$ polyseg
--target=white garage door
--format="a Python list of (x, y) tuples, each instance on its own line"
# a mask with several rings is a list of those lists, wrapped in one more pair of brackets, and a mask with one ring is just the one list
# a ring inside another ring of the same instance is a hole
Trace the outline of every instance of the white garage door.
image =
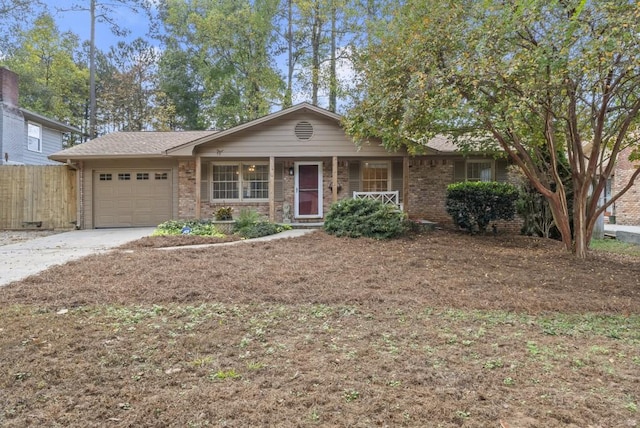
[(163, 170), (131, 169), (129, 170), (105, 170), (95, 171), (93, 179), (94, 187), (93, 207), (94, 219), (94, 228), (117, 227), (155, 226), (171, 218), (172, 185), (171, 170)]

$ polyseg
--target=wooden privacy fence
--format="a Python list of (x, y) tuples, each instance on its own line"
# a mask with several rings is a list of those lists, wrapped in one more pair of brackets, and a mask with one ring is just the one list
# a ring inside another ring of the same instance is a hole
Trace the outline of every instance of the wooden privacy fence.
[(0, 166), (0, 229), (70, 229), (75, 227), (77, 212), (76, 171), (63, 166)]

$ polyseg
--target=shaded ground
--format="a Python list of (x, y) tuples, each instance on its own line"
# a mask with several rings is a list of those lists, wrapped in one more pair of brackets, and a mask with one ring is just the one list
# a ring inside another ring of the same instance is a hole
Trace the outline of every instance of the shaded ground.
[(28, 230), (0, 230), (0, 246), (12, 244), (29, 240), (41, 237), (49, 236), (54, 234), (61, 233), (65, 232), (65, 230), (37, 230), (32, 229)]
[(7, 426), (297, 426), (634, 427), (640, 424), (640, 259), (599, 254), (578, 262), (556, 242), (516, 236), (473, 237), (440, 231), (413, 239), (384, 242), (335, 238), (320, 232), (300, 238), (193, 250), (154, 250), (139, 242), (111, 254), (87, 257), (3, 288), (0, 297), (0, 350), (4, 359), (0, 377), (0, 425)]

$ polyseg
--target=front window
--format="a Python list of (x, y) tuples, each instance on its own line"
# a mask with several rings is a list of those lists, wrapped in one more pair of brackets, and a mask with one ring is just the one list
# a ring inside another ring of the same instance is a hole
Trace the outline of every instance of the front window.
[(28, 135), (27, 148), (29, 151), (40, 152), (42, 151), (41, 128), (40, 126), (32, 123), (28, 123)]
[(236, 200), (252, 200), (268, 200), (269, 196), (269, 164), (243, 163), (235, 164), (212, 164), (212, 199), (221, 201)]
[(389, 190), (389, 164), (386, 162), (364, 162), (362, 173), (362, 190), (365, 192), (384, 192)]
[(467, 164), (467, 176), (466, 174), (467, 181), (493, 181), (492, 166), (492, 161), (468, 161)]

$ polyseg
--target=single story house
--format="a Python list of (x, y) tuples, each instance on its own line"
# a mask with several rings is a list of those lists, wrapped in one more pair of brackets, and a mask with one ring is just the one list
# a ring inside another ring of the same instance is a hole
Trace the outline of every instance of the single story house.
[(48, 156), (63, 149), (63, 136), (67, 133), (81, 133), (81, 130), (58, 121), (19, 107), (18, 75), (5, 67), (0, 67), (0, 165), (50, 165), (59, 163), (51, 160)]
[(376, 140), (357, 147), (341, 127), (339, 115), (307, 103), (303, 103), (223, 131), (143, 132), (122, 132), (110, 134), (53, 154), (50, 158), (78, 169), (78, 226), (82, 228), (153, 226), (170, 219), (212, 218), (220, 207), (232, 206), (236, 215), (243, 209), (254, 209), (275, 222), (321, 223), (333, 202), (356, 194), (367, 197), (380, 197), (398, 205), (411, 217), (443, 223), (451, 221), (445, 210), (446, 187), (450, 183), (463, 180), (507, 180), (507, 161), (477, 156), (463, 157), (447, 139), (438, 137), (430, 142), (425, 155), (412, 157), (404, 151), (389, 152)]

